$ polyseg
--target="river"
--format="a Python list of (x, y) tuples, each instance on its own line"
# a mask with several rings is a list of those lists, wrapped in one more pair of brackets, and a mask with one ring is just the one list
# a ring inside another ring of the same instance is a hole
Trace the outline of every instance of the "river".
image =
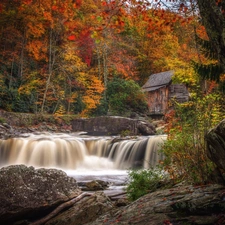
[(21, 137), (4, 140), (0, 140), (0, 167), (18, 164), (23, 164), (37, 168), (43, 167), (46, 168), (54, 168), (63, 170), (70, 176), (74, 177), (79, 182), (87, 182), (93, 180), (102, 180), (110, 183), (110, 187), (108, 191), (110, 192), (110, 188), (114, 191), (117, 190), (121, 191), (128, 179), (128, 171), (133, 168), (148, 168), (157, 165), (160, 160), (163, 160), (163, 155), (159, 150), (167, 135), (164, 135), (129, 137), (123, 138), (115, 136), (103, 136), (99, 137), (93, 136), (88, 136), (81, 133), (73, 133), (69, 134), (59, 133), (37, 133), (35, 134), (25, 134)]

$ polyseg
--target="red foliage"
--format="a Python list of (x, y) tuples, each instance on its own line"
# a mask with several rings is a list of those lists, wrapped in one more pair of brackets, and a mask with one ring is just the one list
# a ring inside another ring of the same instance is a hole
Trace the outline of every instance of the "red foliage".
[(176, 125), (179, 119), (176, 117), (176, 113), (175, 110), (172, 110), (168, 112), (165, 116), (165, 120), (167, 123), (166, 129), (164, 131), (169, 134), (171, 129), (175, 128), (173, 127), (176, 126), (178, 130), (179, 128), (181, 131), (182, 127)]
[(78, 39), (78, 44), (81, 51), (80, 50), (80, 54), (85, 63), (89, 66), (90, 66), (92, 58), (93, 51), (94, 45), (93, 39), (91, 37), (91, 33), (89, 29), (87, 28), (80, 32)]
[(80, 7), (82, 3), (82, 0), (76, 0), (76, 3), (75, 3), (77, 7)]
[(163, 223), (163, 225), (173, 225), (169, 220), (165, 220)]
[(28, 5), (32, 3), (32, 0), (23, 0), (23, 4), (24, 4)]
[(52, 8), (53, 11), (56, 11), (58, 7), (55, 5), (53, 5)]
[(210, 80), (209, 85), (207, 92), (208, 94), (213, 92), (218, 85), (215, 81), (211, 81)]
[(68, 40), (73, 41), (77, 38), (76, 37), (75, 35), (70, 35), (69, 37), (68, 35)]

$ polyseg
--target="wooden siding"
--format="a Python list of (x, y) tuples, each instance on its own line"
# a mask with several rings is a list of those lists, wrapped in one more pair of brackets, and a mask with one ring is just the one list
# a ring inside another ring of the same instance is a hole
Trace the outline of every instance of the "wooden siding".
[(180, 103), (188, 101), (189, 97), (189, 94), (186, 86), (182, 84), (171, 84), (160, 88), (153, 91), (149, 91), (148, 94), (148, 102), (149, 112), (152, 114), (165, 114), (168, 109), (168, 104), (170, 100), (170, 99), (174, 99), (178, 102)]
[(189, 93), (187, 87), (183, 84), (173, 84), (169, 85), (169, 99), (170, 99), (174, 98), (176, 101), (180, 103), (188, 101), (189, 97)]
[(165, 113), (166, 109), (167, 109), (168, 101), (168, 88), (169, 87), (165, 86), (159, 89), (153, 90), (155, 91), (148, 92), (148, 100), (149, 112), (154, 114), (158, 114)]

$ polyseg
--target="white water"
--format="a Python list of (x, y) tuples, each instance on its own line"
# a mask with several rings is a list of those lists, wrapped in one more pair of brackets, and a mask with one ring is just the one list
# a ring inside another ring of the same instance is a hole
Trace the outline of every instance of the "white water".
[(93, 137), (70, 134), (27, 134), (27, 137), (14, 138), (6, 140), (0, 140), (0, 167), (18, 164), (24, 164), (28, 166), (51, 168), (56, 168), (64, 170), (69, 175), (82, 178), (82, 176), (96, 176), (101, 177), (101, 175), (108, 176), (109, 179), (112, 176), (125, 175), (127, 170), (135, 167), (148, 168), (157, 165), (159, 161), (163, 159), (162, 155), (159, 151), (161, 145), (166, 138), (165, 135), (142, 137), (135, 139), (119, 140), (115, 141), (114, 137)]

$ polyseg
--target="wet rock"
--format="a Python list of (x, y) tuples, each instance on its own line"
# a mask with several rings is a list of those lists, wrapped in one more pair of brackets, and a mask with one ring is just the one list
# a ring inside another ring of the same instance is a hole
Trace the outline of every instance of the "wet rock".
[(109, 184), (110, 183), (102, 180), (96, 180), (104, 189), (108, 188)]
[(126, 206), (110, 212), (100, 217), (96, 220), (85, 225), (103, 225), (110, 224), (125, 225), (129, 224), (132, 225), (136, 224), (141, 225), (155, 225), (172, 224), (176, 225), (191, 224), (200, 225), (205, 224), (212, 225), (219, 221), (221, 216), (224, 212), (225, 208), (225, 186), (219, 185), (210, 185), (206, 186), (201, 186), (197, 187), (189, 186), (180, 186), (164, 190), (157, 191), (144, 196)]
[(29, 167), (22, 165), (16, 165), (12, 166), (4, 167), (0, 169), (0, 205), (1, 203), (0, 212), (0, 224), (8, 225), (7, 224), (13, 225), (16, 221), (25, 220), (32, 220), (37, 218), (47, 213), (62, 203), (71, 199), (79, 195), (81, 191), (78, 187), (75, 179), (68, 177), (63, 171), (54, 169), (34, 169), (34, 167)]
[(86, 182), (81, 182), (77, 184), (80, 186), (80, 187), (82, 191), (95, 191), (104, 190), (108, 187), (108, 183), (104, 181), (98, 180), (92, 180), (94, 181)]

